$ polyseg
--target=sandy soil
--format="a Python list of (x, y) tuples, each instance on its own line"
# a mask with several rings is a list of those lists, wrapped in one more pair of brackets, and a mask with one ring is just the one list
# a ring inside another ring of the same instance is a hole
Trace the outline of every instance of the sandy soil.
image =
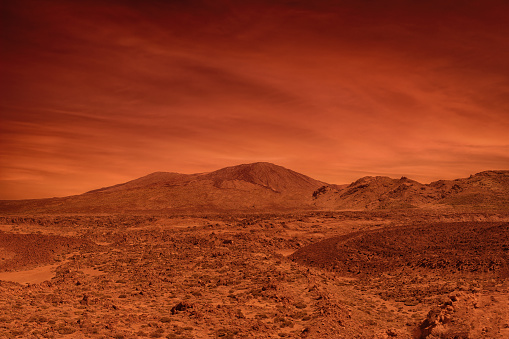
[[(431, 227), (445, 222), (451, 225), (450, 232), (462, 233), (461, 222), (474, 229), (495, 221), (502, 230), (509, 215), (484, 213), (348, 212), (338, 213), (184, 216), (79, 216), (1, 217), (0, 249), (0, 338), (75, 338), (86, 337), (109, 338), (478, 338), (507, 338), (509, 330), (509, 284), (506, 267), (509, 244), (501, 233), (495, 247), (490, 246), (492, 237), (480, 237), (469, 246), (455, 244), (453, 237), (446, 243), (456, 251), (440, 251), (442, 257), (452, 263), (463, 254), (470, 257), (498, 258), (498, 263), (485, 270), (448, 270), (423, 260), (427, 256), (401, 255), (392, 244), (403, 244), (409, 248), (401, 253), (426, 252), (418, 246), (436, 246), (439, 233), (414, 231), (416, 226)], [(349, 272), (332, 265), (315, 265), (296, 258), (292, 253), (303, 253), (324, 242), (353, 234), (363, 235), (345, 245), (343, 252), (355, 253), (356, 266), (365, 271)], [(381, 270), (379, 263), (384, 254), (383, 248), (395, 248), (393, 265)], [(28, 280), (28, 272), (46, 275), (37, 280)], [(417, 242), (408, 240), (408, 234), (424, 234)], [(487, 248), (492, 249), (488, 257), (484, 256)]]
[(0, 272), (0, 280), (16, 282), (22, 284), (38, 284), (51, 279), (56, 276), (56, 268), (61, 264), (55, 264), (51, 265), (47, 265), (34, 268), (35, 269), (10, 272)]

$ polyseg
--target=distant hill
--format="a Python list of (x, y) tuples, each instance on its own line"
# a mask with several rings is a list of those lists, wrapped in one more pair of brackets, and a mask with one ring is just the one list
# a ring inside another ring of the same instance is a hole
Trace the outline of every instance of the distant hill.
[(488, 209), (509, 209), (509, 171), (485, 171), (464, 179), (442, 180), (427, 184), (423, 184), (405, 177), (398, 179), (380, 176), (374, 177), (364, 177), (342, 188), (324, 186), (318, 189), (314, 195), (316, 206), (333, 210), (353, 209), (364, 210), (410, 208), (465, 208)]
[(488, 171), (479, 173), (464, 179), (442, 180), (425, 185), (407, 178), (394, 179), (387, 177), (364, 177), (348, 185), (335, 185), (322, 182), (280, 166), (264, 162), (259, 162), (224, 168), (213, 172), (193, 174), (184, 174), (165, 172), (156, 172), (128, 182), (87, 192), (79, 195), (60, 198), (0, 201), (0, 214), (37, 213), (179, 213), (268, 212), (310, 210), (365, 210), (410, 208), (449, 209), (472, 209), (507, 210), (509, 206), (509, 171)]
[(283, 211), (315, 208), (312, 194), (316, 189), (327, 184), (291, 170), (269, 163), (260, 162), (224, 168), (213, 172), (187, 175), (176, 173), (158, 172), (124, 183), (91, 191), (80, 195), (60, 198), (8, 201), (0, 201), (0, 213), (104, 213), (149, 212), (185, 213), (192, 212), (219, 212), (236, 211), (240, 212), (263, 211)]

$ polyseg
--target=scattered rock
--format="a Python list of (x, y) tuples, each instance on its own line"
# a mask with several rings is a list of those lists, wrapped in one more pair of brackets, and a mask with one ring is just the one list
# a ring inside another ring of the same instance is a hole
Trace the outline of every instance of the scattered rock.
[(184, 301), (182, 302), (180, 302), (171, 308), (171, 314), (175, 315), (176, 314), (179, 312), (182, 312), (194, 307), (192, 305)]
[(89, 301), (89, 299), (88, 295), (84, 294), (86, 295), (83, 295), (83, 297), (80, 301), (80, 304), (83, 305), (88, 305)]

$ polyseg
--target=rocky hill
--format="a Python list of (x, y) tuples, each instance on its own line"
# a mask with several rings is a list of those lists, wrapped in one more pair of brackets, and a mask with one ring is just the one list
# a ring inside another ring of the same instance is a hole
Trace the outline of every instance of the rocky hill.
[(415, 208), (455, 208), (460, 209), (467, 208), (495, 210), (509, 208), (509, 171), (485, 171), (463, 179), (447, 180), (440, 180), (426, 185), (404, 177), (397, 179), (379, 176), (375, 177), (364, 177), (344, 187), (323, 186), (314, 192), (315, 205), (326, 209), (337, 210), (353, 209), (358, 210)]
[(187, 174), (158, 172), (124, 183), (91, 191), (83, 194), (69, 197), (45, 199), (0, 201), (0, 213), (8, 214), (27, 213), (150, 213), (154, 212), (171, 213), (274, 212), (304, 210), (366, 210), (420, 208), (433, 209), (460, 209), (505, 210), (509, 209), (509, 171), (485, 171), (463, 179), (435, 181), (429, 184), (423, 184), (405, 177), (398, 179), (380, 176), (372, 177), (364, 177), (348, 185), (335, 185), (322, 182), (283, 167), (269, 163), (261, 162), (228, 167), (209, 173)]

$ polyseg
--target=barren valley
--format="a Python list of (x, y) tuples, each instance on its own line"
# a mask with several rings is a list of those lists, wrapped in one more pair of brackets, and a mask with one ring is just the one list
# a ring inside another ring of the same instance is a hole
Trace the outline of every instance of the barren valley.
[(125, 339), (146, 338), (195, 339), (509, 339), (509, 0), (246, 0), (1, 0), (0, 66), (0, 339)]
[[(158, 175), (136, 182), (51, 202), (27, 201), (21, 213), (22, 202), (3, 202), (0, 222), (0, 336), (10, 338), (428, 338), (508, 338), (509, 331), (509, 213), (497, 197), (507, 190), (507, 172), (488, 172), (454, 183), (447, 182), (423, 185), (404, 179), (365, 179), (346, 186), (334, 186), (265, 165), (235, 168), (205, 176), (206, 183), (196, 177), (178, 185), (207, 188), (204, 192), (212, 201), (208, 209), (203, 206), (204, 196), (195, 201), (189, 196), (200, 193), (177, 189), (190, 205), (195, 204), (195, 213), (183, 213), (178, 206), (172, 214), (166, 209), (153, 212), (164, 198), (146, 199), (149, 193), (168, 191), (165, 202), (174, 198), (175, 187), (167, 185), (168, 175)], [(129, 197), (124, 209), (128, 210), (136, 197), (145, 199), (146, 210), (141, 213), (131, 211), (75, 213), (67, 212), (97, 203), (97, 194), (102, 194), (103, 203), (123, 195)], [(230, 205), (227, 211), (212, 210), (228, 194), (243, 196), (237, 210)], [(366, 201), (362, 209), (341, 211), (337, 202), (354, 201)], [(417, 191), (428, 208), (402, 207), (400, 202), (420, 201), (410, 191)], [(310, 208), (319, 199), (336, 202), (336, 208)], [(437, 186), (441, 191), (441, 206), (430, 203)], [(243, 211), (254, 201), (261, 207), (250, 212)], [(457, 199), (463, 191), (461, 206), (449, 203)], [(369, 196), (358, 193), (371, 185)], [(402, 191), (408, 192), (396, 199), (395, 194)], [(304, 200), (303, 208), (295, 207)]]

